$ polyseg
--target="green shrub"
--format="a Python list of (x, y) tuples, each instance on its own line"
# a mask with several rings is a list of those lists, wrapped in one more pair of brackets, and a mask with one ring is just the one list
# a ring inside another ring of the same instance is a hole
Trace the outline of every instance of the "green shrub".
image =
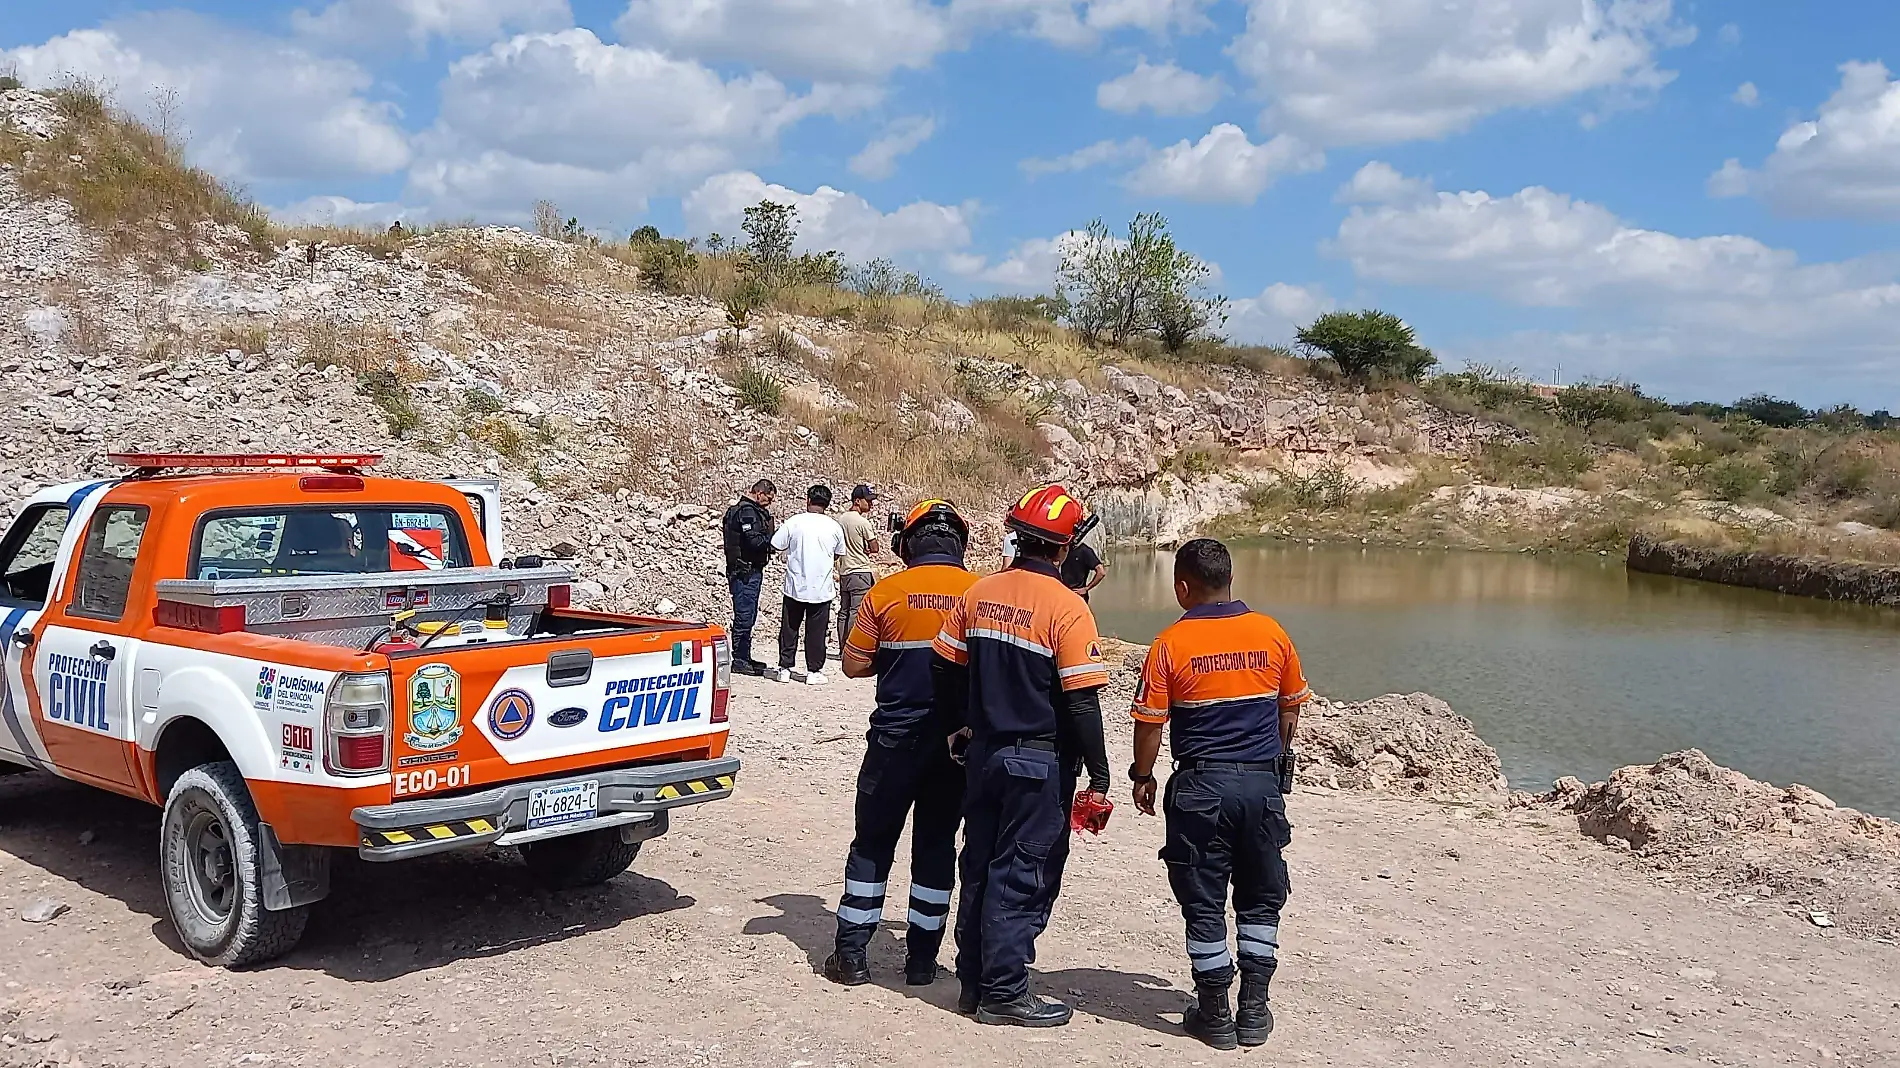
[(464, 392), (464, 406), (471, 415), (482, 416), (500, 414), (506, 410), (506, 406), (502, 400), (485, 389), (471, 388)]
[(1797, 492), (1808, 484), (1812, 477), (1812, 464), (1808, 457), (1798, 449), (1786, 446), (1773, 450), (1768, 459), (1770, 467), (1769, 492), (1777, 496), (1787, 496)]
[(742, 404), (765, 414), (776, 414), (782, 409), (784, 400), (784, 387), (770, 372), (750, 363), (740, 367), (733, 383)]
[(1815, 460), (1813, 483), (1819, 491), (1834, 499), (1847, 499), (1860, 495), (1879, 471), (1878, 461), (1850, 444), (1840, 443), (1826, 447)]
[(17, 90), (23, 88), (23, 83), (18, 77), (11, 74), (0, 75), (0, 91)]
[(1591, 434), (1593, 440), (1641, 455), (1648, 445), (1651, 436), (1649, 423), (1642, 421), (1611, 422), (1592, 425)]
[(1358, 312), (1328, 312), (1297, 332), (1297, 342), (1308, 351), (1330, 357), (1346, 376), (1357, 379), (1366, 379), (1376, 374), (1418, 382), (1438, 361), (1429, 349), (1418, 344), (1415, 330), (1397, 316), (1374, 309)]
[(764, 286), (755, 279), (747, 278), (734, 288), (724, 301), (727, 322), (735, 331), (743, 329), (748, 325), (752, 313), (764, 305), (768, 296)]
[(423, 427), (423, 419), (414, 406), (407, 387), (392, 370), (371, 370), (359, 374), (357, 380), (358, 390), (372, 401), (382, 412), (391, 435), (399, 439), (406, 438)]
[(1529, 442), (1486, 445), (1480, 454), (1477, 466), (1480, 473), (1489, 481), (1511, 485), (1546, 484), (1568, 485), (1595, 465), (1595, 455), (1588, 444), (1567, 433), (1549, 433)]
[(1566, 387), (1558, 393), (1555, 403), (1558, 414), (1574, 425), (1586, 427), (1598, 422), (1626, 423), (1646, 418), (1666, 409), (1662, 402), (1643, 396), (1636, 387), (1614, 382), (1599, 383), (1580, 383)]
[(698, 256), (687, 241), (659, 237), (657, 231), (649, 226), (637, 232), (630, 243), (642, 281), (652, 288), (666, 293), (677, 294), (684, 292), (698, 266)]
[(1759, 465), (1749, 460), (1731, 456), (1722, 459), (1708, 466), (1703, 475), (1706, 487), (1719, 499), (1730, 502), (1739, 502), (1755, 496), (1768, 478), (1768, 473)]
[(1737, 401), (1732, 410), (1770, 427), (1787, 428), (1801, 425), (1809, 421), (1811, 414), (1803, 405), (1764, 394), (1755, 394)]

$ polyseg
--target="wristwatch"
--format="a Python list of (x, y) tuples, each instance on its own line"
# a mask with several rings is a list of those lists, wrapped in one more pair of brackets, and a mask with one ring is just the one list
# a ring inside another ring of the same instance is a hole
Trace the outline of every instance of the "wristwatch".
[(1128, 777), (1134, 785), (1146, 785), (1156, 781), (1155, 777), (1151, 774), (1143, 775), (1138, 773), (1135, 765), (1131, 763), (1128, 772)]

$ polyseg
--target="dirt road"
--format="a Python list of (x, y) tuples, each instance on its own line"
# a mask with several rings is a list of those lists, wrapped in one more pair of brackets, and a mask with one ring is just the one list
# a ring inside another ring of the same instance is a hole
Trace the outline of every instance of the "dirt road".
[[(1736, 907), (1668, 887), (1553, 817), (1304, 790), (1293, 799), (1295, 895), (1283, 920), (1283, 965), (1274, 990), (1278, 1030), (1264, 1050), (1217, 1054), (1177, 1032), (1187, 981), (1180, 922), (1156, 858), (1161, 824), (1122, 805), (1105, 837), (1079, 842), (1033, 977), (1036, 988), (1079, 1005), (1071, 1027), (1041, 1032), (986, 1028), (954, 1013), (954, 979), (920, 990), (902, 986), (900, 942), (882, 934), (872, 949), (878, 985), (841, 990), (814, 974), (829, 946), (869, 687), (849, 682), (814, 689), (741, 679), (732, 709), (737, 749), (747, 762), (734, 800), (677, 815), (673, 829), (605, 890), (553, 896), (533, 891), (512, 857), (442, 858), (391, 867), (346, 864), (296, 954), (262, 970), (231, 974), (194, 964), (171, 939), (155, 874), (156, 811), (38, 776), (0, 779), (0, 1065), (776, 1065), (794, 1068), (961, 1064), (1590, 1065), (1900, 1065), (1900, 950), (1808, 926), (1769, 907)], [(50, 898), (71, 908), (49, 923), (26, 923), (20, 911)], [(1111, 742), (1120, 801), (1128, 742), (1125, 727)]]

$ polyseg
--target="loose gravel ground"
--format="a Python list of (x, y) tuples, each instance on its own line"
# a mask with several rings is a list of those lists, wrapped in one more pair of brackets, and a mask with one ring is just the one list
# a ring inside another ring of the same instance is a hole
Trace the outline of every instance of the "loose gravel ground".
[[(954, 1013), (954, 980), (917, 990), (902, 985), (900, 942), (882, 935), (874, 945), (875, 985), (842, 990), (815, 974), (829, 944), (869, 687), (854, 682), (809, 689), (742, 679), (734, 702), (735, 748), (747, 761), (735, 798), (678, 815), (673, 830), (604, 890), (548, 895), (531, 889), (518, 862), (506, 854), (343, 868), (300, 949), (282, 962), (240, 974), (200, 967), (180, 950), (164, 917), (155, 864), (156, 811), (36, 775), (0, 779), (0, 1065), (781, 1065), (790, 1068), (953, 1064), (1598, 1065), (1900, 1065), (1900, 956), (1893, 947), (1811, 925), (1765, 905), (1741, 905), (1670, 885), (1629, 857), (1582, 836), (1569, 814), (1303, 789), (1292, 800), (1294, 897), (1283, 920), (1284, 964), (1274, 990), (1279, 1029), (1264, 1050), (1218, 1054), (1178, 1033), (1187, 987), (1179, 920), (1156, 855), (1162, 827), (1122, 804), (1105, 836), (1080, 842), (1035, 967), (1034, 986), (1080, 1007), (1071, 1027), (1041, 1032), (986, 1028)], [(49, 899), (70, 908), (46, 923), (27, 923), (21, 913)], [(1129, 737), (1121, 727), (1112, 739), (1120, 798)]]

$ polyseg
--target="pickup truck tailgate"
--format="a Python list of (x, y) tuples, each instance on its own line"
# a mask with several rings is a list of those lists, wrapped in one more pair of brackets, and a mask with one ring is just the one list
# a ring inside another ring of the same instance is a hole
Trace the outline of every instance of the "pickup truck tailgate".
[[(394, 726), (392, 744), (393, 797), (398, 798), (471, 789), (591, 769), (662, 760), (696, 760), (723, 755), (727, 738), (723, 694), (718, 689), (714, 642), (722, 636), (714, 627), (681, 625), (557, 639), (431, 649), (392, 658)], [(585, 798), (556, 799), (581, 805)]]

